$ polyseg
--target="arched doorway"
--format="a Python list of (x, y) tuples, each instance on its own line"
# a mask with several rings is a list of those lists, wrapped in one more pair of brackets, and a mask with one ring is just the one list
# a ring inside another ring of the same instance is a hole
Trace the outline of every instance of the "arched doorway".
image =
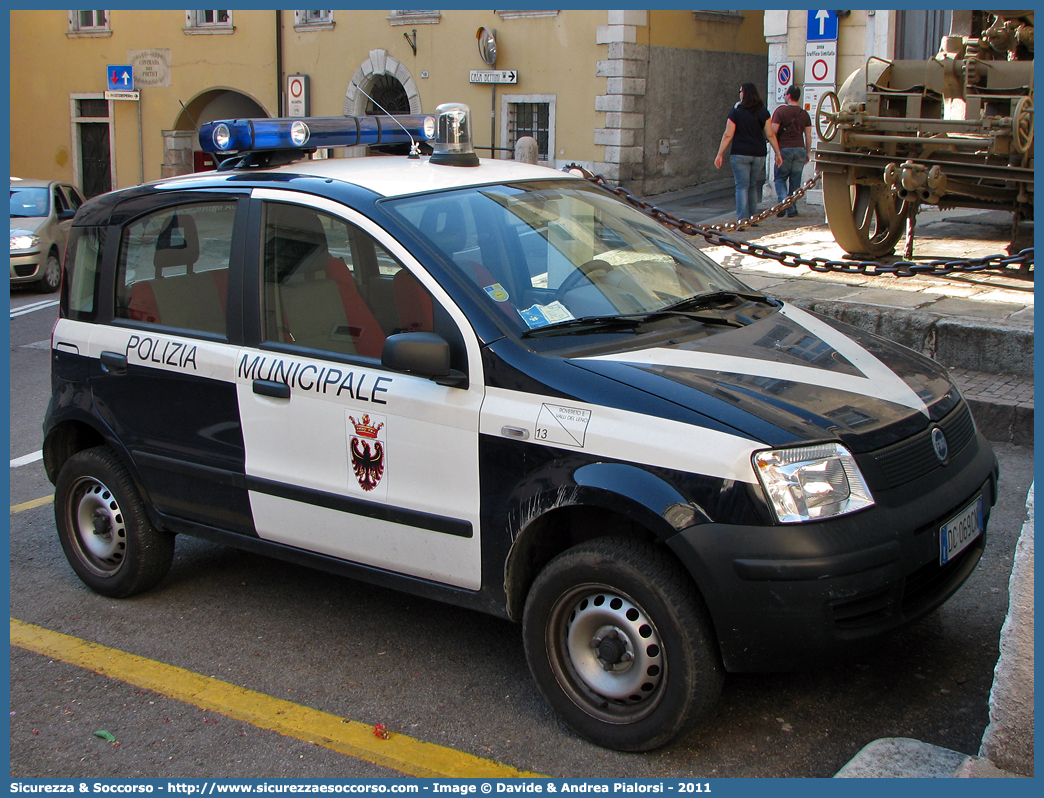
[(196, 129), (203, 124), (220, 119), (247, 118), (267, 118), (271, 116), (262, 105), (247, 95), (232, 89), (214, 88), (201, 93), (182, 108), (172, 130), (164, 131), (164, 176), (209, 170), (214, 168), (213, 160), (208, 153), (201, 152)]
[[(383, 114), (377, 104), (393, 114), (422, 114), (422, 108), (417, 85), (409, 71), (403, 64), (383, 50), (373, 50), (353, 76), (346, 91), (343, 113), (347, 116)], [(368, 148), (372, 152), (383, 152), (389, 154), (408, 154), (409, 144)]]

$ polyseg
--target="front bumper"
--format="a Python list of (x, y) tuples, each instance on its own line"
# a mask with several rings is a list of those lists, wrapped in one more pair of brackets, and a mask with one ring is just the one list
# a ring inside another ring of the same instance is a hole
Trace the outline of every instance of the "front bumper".
[[(989, 510), (996, 501), (997, 461), (989, 444), (979, 434), (942, 473), (918, 479), (889, 491), (875, 493), (876, 506), (841, 518), (805, 524), (756, 527), (708, 524), (691, 527), (668, 541), (693, 575), (710, 609), (726, 670), (735, 672), (792, 670), (826, 662), (830, 657), (858, 652), (877, 637), (927, 614), (948, 599), (970, 575), (984, 550)], [(948, 564), (939, 566), (939, 528), (982, 494), (985, 524), (983, 534)]]
[(33, 282), (40, 279), (42, 269), (46, 259), (42, 252), (30, 252), (10, 255), (10, 283), (18, 283)]

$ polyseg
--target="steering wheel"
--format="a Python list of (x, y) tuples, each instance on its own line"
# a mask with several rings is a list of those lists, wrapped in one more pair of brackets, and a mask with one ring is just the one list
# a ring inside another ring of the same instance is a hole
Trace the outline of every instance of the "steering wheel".
[(590, 279), (589, 275), (594, 272), (599, 270), (607, 272), (615, 268), (606, 261), (598, 259), (592, 259), (581, 265), (560, 284), (556, 296), (561, 298), (574, 289), (585, 278)]

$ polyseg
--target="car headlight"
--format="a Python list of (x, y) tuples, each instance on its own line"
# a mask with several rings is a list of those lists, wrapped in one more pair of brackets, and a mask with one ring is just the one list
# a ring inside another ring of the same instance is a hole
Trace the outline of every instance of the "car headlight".
[(756, 452), (752, 457), (755, 470), (779, 521), (783, 523), (794, 523), (843, 515), (873, 505), (874, 501), (852, 454), (840, 444), (823, 444), (803, 447)]
[(10, 247), (12, 251), (28, 250), (38, 246), (40, 242), (40, 237), (35, 235), (24, 235), (19, 235), (11, 236), (10, 241)]

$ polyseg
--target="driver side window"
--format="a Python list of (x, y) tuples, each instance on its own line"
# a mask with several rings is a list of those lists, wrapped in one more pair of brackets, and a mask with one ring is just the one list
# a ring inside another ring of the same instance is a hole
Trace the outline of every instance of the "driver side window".
[(367, 233), (344, 220), (305, 206), (272, 202), (264, 204), (264, 337), (267, 342), (285, 344), (340, 355), (379, 359), (387, 336), (403, 332), (432, 332), (435, 326), (436, 304), (428, 290), (383, 247)]

